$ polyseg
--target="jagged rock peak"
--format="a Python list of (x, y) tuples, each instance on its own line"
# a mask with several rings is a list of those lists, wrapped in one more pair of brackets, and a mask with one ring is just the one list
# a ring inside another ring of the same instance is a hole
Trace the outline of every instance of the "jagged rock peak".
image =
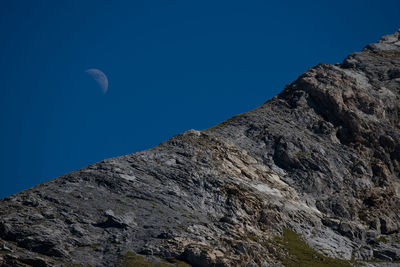
[(398, 51), (400, 50), (400, 28), (399, 30), (392, 34), (384, 36), (376, 43), (368, 45), (367, 45), (365, 49), (375, 51), (391, 51), (389, 50)]

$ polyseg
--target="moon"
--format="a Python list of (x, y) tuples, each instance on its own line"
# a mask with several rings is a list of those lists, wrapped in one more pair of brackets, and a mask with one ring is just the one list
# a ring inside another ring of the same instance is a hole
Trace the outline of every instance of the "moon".
[(104, 95), (108, 90), (108, 79), (106, 75), (100, 70), (99, 69), (91, 68), (92, 69), (87, 69), (85, 72), (89, 74), (97, 83), (100, 87)]

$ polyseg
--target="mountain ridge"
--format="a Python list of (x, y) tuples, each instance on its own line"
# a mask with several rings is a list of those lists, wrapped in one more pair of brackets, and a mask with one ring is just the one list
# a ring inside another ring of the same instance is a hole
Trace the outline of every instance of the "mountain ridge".
[[(319, 266), (365, 265), (370, 266), (395, 266), (400, 257), (400, 30), (373, 44), (368, 45), (360, 52), (351, 53), (340, 65), (320, 64), (308, 70), (293, 82), (286, 86), (282, 92), (254, 110), (238, 115), (212, 128), (201, 131), (189, 130), (151, 149), (102, 161), (3, 199), (0, 203), (0, 263), (4, 266), (72, 266), (76, 264), (99, 266), (129, 266), (129, 262), (146, 261), (150, 264), (209, 266), (292, 266), (311, 259), (305, 259), (293, 249), (309, 247)], [(298, 243), (298, 247), (288, 247), (286, 238), (290, 238), (290, 244)]]

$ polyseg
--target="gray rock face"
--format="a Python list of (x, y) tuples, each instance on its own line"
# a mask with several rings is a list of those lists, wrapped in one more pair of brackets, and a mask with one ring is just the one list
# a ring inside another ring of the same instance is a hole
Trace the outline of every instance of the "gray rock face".
[(6, 198), (0, 201), (0, 265), (5, 266), (71, 266), (75, 264), (98, 266), (117, 266), (129, 251), (142, 255), (151, 263), (172, 257), (195, 266), (281, 266), (287, 251), (272, 240), (287, 228), (295, 231), (313, 248), (330, 257), (359, 261), (377, 259), (384, 262), (368, 262), (366, 266), (395, 266), (400, 257), (400, 30), (394, 34), (384, 37), (377, 43), (366, 46), (363, 51), (351, 54), (339, 65), (320, 64), (310, 69), (289, 85), (278, 95), (256, 109), (236, 116), (210, 129), (200, 131), (190, 130), (149, 150), (102, 161)]

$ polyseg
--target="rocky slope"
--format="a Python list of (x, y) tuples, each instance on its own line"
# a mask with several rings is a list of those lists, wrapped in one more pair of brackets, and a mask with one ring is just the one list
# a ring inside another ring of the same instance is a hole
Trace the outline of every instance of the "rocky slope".
[(362, 52), (353, 53), (338, 65), (320, 64), (310, 69), (288, 86), (281, 93), (258, 108), (247, 113), (238, 115), (210, 129), (200, 131), (190, 130), (149, 150), (102, 161), (0, 200), (0, 266), (137, 266), (146, 262), (147, 266), (261, 266), (348, 266), (353, 265), (396, 266), (400, 259), (400, 30), (364, 48)]

